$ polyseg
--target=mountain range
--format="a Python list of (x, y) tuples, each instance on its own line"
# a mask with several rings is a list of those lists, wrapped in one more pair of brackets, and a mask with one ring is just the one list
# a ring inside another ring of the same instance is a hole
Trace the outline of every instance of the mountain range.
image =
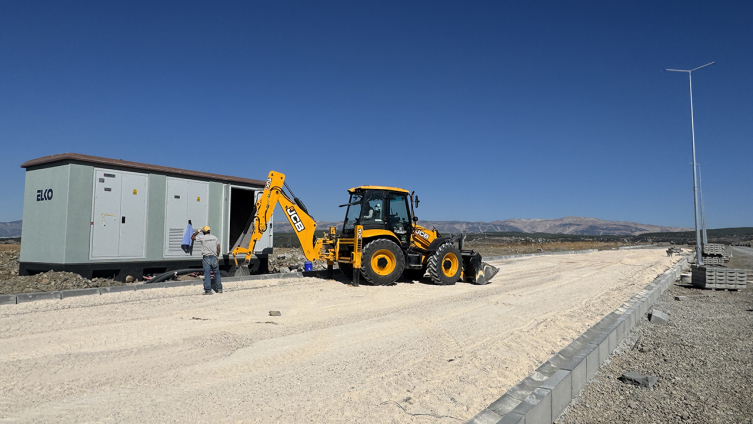
[(0, 222), (0, 238), (21, 237), (22, 221), (20, 220), (16, 221), (8, 222)]
[[(470, 233), (504, 232), (539, 233), (585, 235), (637, 235), (652, 232), (677, 232), (693, 230), (689, 228), (670, 227), (621, 221), (608, 221), (594, 218), (578, 217), (566, 217), (555, 219), (510, 219), (501, 221), (481, 222), (451, 221), (419, 221), (419, 224), (427, 228), (436, 228), (439, 232), (444, 234), (465, 232)], [(22, 220), (0, 223), (0, 238), (15, 237), (21, 236)], [(318, 221), (316, 227), (323, 230), (331, 226), (335, 226), (340, 229), (343, 221), (336, 222)], [(275, 227), (276, 232), (292, 232), (290, 225), (285, 221), (277, 221)]]
[[(595, 218), (579, 217), (566, 217), (555, 219), (510, 219), (502, 221), (480, 222), (452, 221), (419, 221), (419, 224), (427, 228), (434, 228), (444, 234), (464, 232), (468, 233), (505, 232), (538, 233), (585, 235), (637, 235), (645, 233), (690, 231), (690, 228), (669, 227), (621, 221), (608, 221)], [(292, 232), (292, 228), (286, 221), (276, 222), (275, 232)], [(317, 221), (317, 228), (324, 229), (334, 225), (340, 230), (342, 222), (333, 222)]]

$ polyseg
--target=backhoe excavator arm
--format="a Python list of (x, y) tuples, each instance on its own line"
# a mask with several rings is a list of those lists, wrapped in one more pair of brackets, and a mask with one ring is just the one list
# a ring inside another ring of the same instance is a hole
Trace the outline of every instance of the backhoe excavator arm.
[(322, 240), (315, 240), (316, 223), (299, 201), (291, 200), (283, 190), (285, 178), (284, 174), (272, 171), (269, 175), (262, 195), (257, 202), (253, 225), (253, 230), (248, 247), (236, 247), (231, 253), (237, 266), (237, 255), (246, 254), (246, 265), (253, 254), (255, 244), (260, 240), (266, 229), (275, 207), (279, 203), (296, 234), (300, 242), (306, 258), (310, 260), (320, 259), (322, 244)]

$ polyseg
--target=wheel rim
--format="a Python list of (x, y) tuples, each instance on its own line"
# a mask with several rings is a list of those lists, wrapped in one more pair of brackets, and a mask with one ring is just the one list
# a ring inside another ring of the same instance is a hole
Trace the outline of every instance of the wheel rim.
[(455, 254), (451, 253), (447, 253), (442, 259), (441, 263), (442, 265), (442, 271), (445, 276), (450, 277), (454, 277), (458, 270), (459, 266), (459, 262), (458, 258)]
[(371, 261), (371, 267), (373, 271), (377, 274), (382, 276), (387, 275), (393, 272), (396, 266), (396, 259), (394, 254), (390, 250), (384, 249), (380, 249), (372, 256)]

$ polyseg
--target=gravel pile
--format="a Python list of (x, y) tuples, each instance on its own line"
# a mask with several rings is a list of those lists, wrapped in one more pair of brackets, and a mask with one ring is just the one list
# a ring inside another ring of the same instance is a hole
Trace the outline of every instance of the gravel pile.
[(19, 264), (19, 252), (15, 250), (11, 251), (0, 252), (0, 294), (13, 294), (43, 292), (85, 288), (104, 287), (123, 285), (123, 283), (109, 279), (97, 278), (90, 280), (83, 277), (77, 274), (68, 272), (57, 272), (51, 271), (30, 276), (18, 276)]
[[(619, 422), (642, 423), (753, 423), (753, 289), (749, 288), (738, 292), (700, 290), (674, 283), (653, 307), (670, 315), (665, 325), (652, 324), (644, 318), (608, 364), (604, 365), (556, 423), (606, 423)], [(651, 389), (624, 383), (618, 379), (628, 371), (658, 377), (658, 381)], [(687, 299), (675, 300), (675, 296), (685, 296)]]

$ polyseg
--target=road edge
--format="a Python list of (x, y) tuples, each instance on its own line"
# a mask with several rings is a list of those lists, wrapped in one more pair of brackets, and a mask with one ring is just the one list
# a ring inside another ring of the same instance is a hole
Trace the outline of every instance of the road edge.
[(629, 332), (649, 310), (659, 297), (689, 266), (689, 259), (685, 257), (655, 279), (642, 290), (634, 295), (613, 312), (607, 315), (587, 330), (580, 336), (541, 365), (537, 369), (468, 421), (465, 424), (551, 424), (562, 414), (572, 399), (576, 398), (588, 381), (592, 379), (600, 367), (616, 349)]
[[(129, 285), (94, 288), (65, 290), (49, 292), (26, 293), (6, 295), (0, 295), (0, 305), (18, 304), (44, 300), (63, 299), (71, 297), (90, 295), (102, 295), (113, 293), (151, 289), (166, 288), (199, 285), (203, 285), (203, 279), (195, 279), (197, 280), (176, 281), (172, 281), (153, 284), (145, 283)], [(309, 273), (297, 272), (290, 273), (254, 275), (240, 277), (222, 277), (223, 282), (250, 281), (255, 280), (300, 278)]]

